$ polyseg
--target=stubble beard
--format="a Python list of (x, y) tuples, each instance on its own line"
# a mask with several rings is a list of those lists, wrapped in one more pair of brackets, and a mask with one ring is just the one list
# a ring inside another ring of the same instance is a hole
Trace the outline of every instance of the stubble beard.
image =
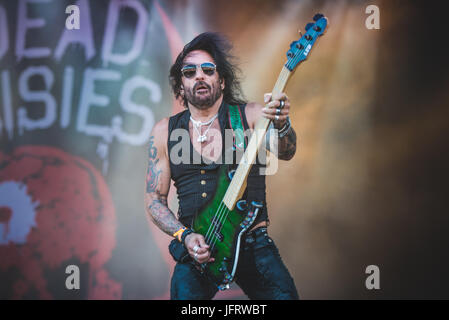
[[(222, 93), (221, 87), (219, 83), (215, 83), (210, 86), (206, 83), (201, 81), (196, 83), (192, 89), (186, 90), (186, 94), (185, 98), (191, 105), (201, 110), (205, 110), (213, 106), (217, 100), (221, 97)], [(196, 90), (199, 85), (204, 85), (208, 88), (209, 92), (207, 95), (202, 94), (197, 94)]]

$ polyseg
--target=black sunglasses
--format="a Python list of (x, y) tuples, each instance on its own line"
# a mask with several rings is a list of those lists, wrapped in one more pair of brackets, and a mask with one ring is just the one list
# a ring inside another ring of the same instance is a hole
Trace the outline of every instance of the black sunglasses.
[(182, 73), (184, 77), (189, 78), (189, 79), (194, 77), (195, 76), (197, 71), (197, 67), (200, 66), (202, 70), (203, 73), (208, 76), (212, 76), (215, 73), (216, 69), (216, 65), (210, 62), (206, 62), (199, 65), (191, 64), (186, 65), (181, 69), (181, 73)]

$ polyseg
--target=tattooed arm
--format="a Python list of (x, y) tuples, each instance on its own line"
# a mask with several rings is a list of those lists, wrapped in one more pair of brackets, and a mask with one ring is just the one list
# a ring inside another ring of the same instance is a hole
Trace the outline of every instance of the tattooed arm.
[[(156, 124), (153, 128), (149, 142), (148, 151), (148, 167), (146, 179), (145, 202), (147, 212), (150, 216), (155, 224), (163, 231), (171, 236), (181, 228), (184, 227), (182, 223), (178, 221), (174, 213), (167, 207), (167, 197), (169, 190), (171, 179), (170, 165), (167, 148), (168, 132), (168, 119), (166, 118)], [(195, 233), (186, 235), (184, 244), (188, 252), (197, 262), (202, 263), (215, 261), (210, 256), (209, 248), (203, 236)]]
[(168, 119), (163, 119), (155, 125), (152, 131), (148, 147), (148, 166), (146, 178), (145, 197), (145, 203), (146, 211), (150, 216), (155, 224), (163, 231), (171, 236), (183, 226), (177, 219), (172, 211), (167, 207), (167, 197), (170, 185), (171, 177), (169, 161), (167, 150), (168, 126)]

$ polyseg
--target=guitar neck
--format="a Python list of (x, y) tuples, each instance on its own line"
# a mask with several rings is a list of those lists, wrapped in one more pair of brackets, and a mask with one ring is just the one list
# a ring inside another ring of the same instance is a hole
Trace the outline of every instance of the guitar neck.
[[(236, 203), (242, 196), (245, 190), (247, 178), (253, 164), (255, 163), (258, 151), (263, 141), (265, 141), (265, 135), (271, 122), (272, 121), (262, 116), (256, 123), (254, 130), (244, 154), (240, 162), (231, 182), (223, 199), (223, 202), (229, 210), (233, 210)], [(272, 91), (273, 95), (283, 92), (291, 73), (284, 65)]]

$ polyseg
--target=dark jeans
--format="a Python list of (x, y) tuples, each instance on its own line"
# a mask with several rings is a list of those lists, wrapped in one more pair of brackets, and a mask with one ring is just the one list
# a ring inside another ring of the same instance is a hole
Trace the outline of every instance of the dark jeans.
[[(238, 267), (236, 273), (235, 281), (250, 299), (267, 300), (278, 300), (299, 299), (297, 291), (294, 282), (280, 256), (278, 250), (273, 241), (267, 234), (266, 228), (259, 228), (246, 235), (241, 248)], [(171, 299), (176, 300), (190, 300), (199, 299), (203, 300), (212, 299), (218, 290), (216, 286), (209, 281), (190, 263), (177, 263), (171, 281)]]

